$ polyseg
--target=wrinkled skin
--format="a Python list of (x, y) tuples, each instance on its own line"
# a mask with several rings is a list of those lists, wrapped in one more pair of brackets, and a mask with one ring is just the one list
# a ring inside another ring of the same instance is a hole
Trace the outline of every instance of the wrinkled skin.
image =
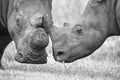
[[(118, 23), (120, 19), (120, 15), (119, 17), (120, 11), (119, 13), (120, 7), (120, 1), (117, 2), (117, 0), (89, 0), (89, 1), (86, 8), (84, 12), (81, 16), (80, 19), (73, 23), (65, 23), (63, 28), (58, 28), (54, 26), (49, 27), (51, 28), (46, 28), (46, 30), (50, 36), (52, 40), (52, 43), (53, 55), (56, 61), (68, 63), (72, 62), (81, 58), (83, 58), (91, 54), (97, 49), (101, 46), (106, 39), (107, 38), (113, 35), (119, 35), (120, 33), (119, 29), (119, 25)], [(49, 23), (46, 25), (50, 25)]]
[(45, 47), (47, 46), (49, 42), (49, 38), (45, 30), (43, 29), (44, 25), (45, 25), (43, 20), (44, 16), (48, 16), (46, 17), (50, 19), (50, 21), (52, 20), (51, 11), (51, 0), (16, 0), (14, 3), (13, 8), (9, 11), (8, 24), (8, 28), (10, 35), (14, 41), (16, 46), (17, 52), (17, 54), (15, 56), (15, 60), (21, 63), (39, 64), (45, 64), (47, 61), (47, 55)]

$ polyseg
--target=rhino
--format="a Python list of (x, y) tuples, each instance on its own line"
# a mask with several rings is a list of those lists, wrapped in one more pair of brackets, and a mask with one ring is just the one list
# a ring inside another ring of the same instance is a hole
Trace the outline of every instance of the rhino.
[[(45, 24), (48, 25), (43, 29), (46, 29), (47, 33), (50, 35), (52, 42), (53, 55), (55, 60), (59, 62), (61, 62), (70, 63), (82, 58), (86, 57), (90, 55), (100, 47), (108, 37), (113, 36), (119, 36), (120, 34), (120, 0), (89, 0), (86, 7), (84, 11), (80, 17), (79, 19), (72, 23), (64, 23), (63, 27), (60, 27), (52, 26), (52, 24), (50, 23)], [(44, 18), (48, 23), (49, 19), (46, 18)], [(48, 26), (50, 27), (47, 27)]]
[[(43, 27), (45, 26), (45, 22), (43, 20), (45, 15), (48, 19), (49, 17), (50, 22), (52, 22), (52, 17), (51, 13), (52, 5), (52, 0), (0, 0), (0, 60), (1, 62), (1, 60), (5, 47), (13, 40), (15, 43), (16, 48), (17, 52), (14, 58), (17, 62), (31, 64), (45, 64), (47, 61), (47, 55), (46, 48), (45, 48), (48, 44), (49, 43), (49, 39), (48, 35)], [(0, 63), (0, 67), (2, 68), (2, 64)]]

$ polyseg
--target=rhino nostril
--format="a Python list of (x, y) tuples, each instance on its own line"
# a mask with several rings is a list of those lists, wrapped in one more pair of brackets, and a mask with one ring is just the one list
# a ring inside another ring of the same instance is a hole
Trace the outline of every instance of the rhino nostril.
[(64, 52), (62, 51), (58, 51), (57, 56), (65, 55), (64, 54)]
[(18, 53), (18, 58), (22, 58), (24, 56), (20, 53)]
[(55, 60), (59, 62), (63, 62), (65, 59), (65, 52), (63, 51), (57, 51), (56, 55), (54, 57)]

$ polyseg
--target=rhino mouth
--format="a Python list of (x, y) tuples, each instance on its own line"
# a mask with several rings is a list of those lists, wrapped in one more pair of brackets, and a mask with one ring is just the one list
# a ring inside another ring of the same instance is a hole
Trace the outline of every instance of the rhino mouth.
[[(36, 36), (35, 35), (32, 35), (36, 37), (34, 38), (33, 36), (32, 38), (30, 37), (29, 36), (24, 39), (19, 39), (19, 41), (17, 47), (17, 54), (15, 56), (15, 60), (18, 62), (22, 63), (35, 64), (43, 64), (47, 63), (47, 53), (45, 47), (46, 47), (48, 42), (48, 37), (46, 40), (46, 37), (45, 37), (39, 40), (39, 38), (37, 41)], [(38, 37), (40, 36), (37, 36)], [(41, 38), (41, 35), (40, 37)]]
[(35, 64), (43, 64), (47, 63), (47, 54), (45, 50), (42, 51), (38, 53), (34, 52), (28, 52), (25, 54), (20, 53), (20, 52), (15, 55), (15, 60), (18, 62), (22, 63)]

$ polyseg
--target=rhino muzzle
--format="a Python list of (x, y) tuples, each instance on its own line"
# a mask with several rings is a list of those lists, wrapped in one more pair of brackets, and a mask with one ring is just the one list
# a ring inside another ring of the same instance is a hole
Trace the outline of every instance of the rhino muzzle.
[(39, 29), (41, 30), (38, 30), (34, 32), (33, 31), (33, 35), (31, 37), (30, 45), (31, 49), (40, 51), (46, 47), (47, 47), (47, 46), (49, 43), (49, 38), (45, 31), (43, 29)]
[[(16, 54), (15, 59), (17, 62), (24, 63), (39, 64), (43, 64), (47, 62), (47, 56), (46, 49), (45, 49), (49, 43), (49, 37), (44, 28), (43, 30), (43, 28), (45, 25), (43, 18), (40, 14), (37, 14), (32, 17), (31, 18), (29, 21), (30, 27), (29, 26), (27, 30), (26, 28), (26, 32), (24, 33), (26, 33), (23, 38), (22, 41), (21, 41), (17, 44), (20, 45), (19, 47), (21, 50), (18, 49), (18, 53)], [(22, 42), (22, 44), (18, 44), (20, 43)]]

